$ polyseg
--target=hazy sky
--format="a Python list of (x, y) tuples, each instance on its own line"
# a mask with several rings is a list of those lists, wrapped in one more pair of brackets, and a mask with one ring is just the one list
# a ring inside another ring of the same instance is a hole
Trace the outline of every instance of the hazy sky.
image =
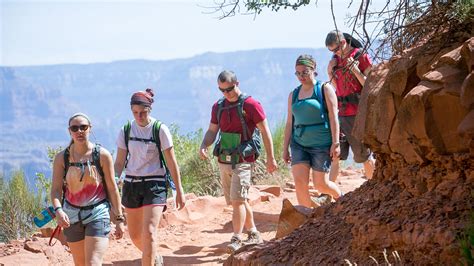
[[(219, 13), (208, 14), (211, 10), (204, 6), (214, 6), (214, 1), (202, 0), (190, 1), (178, 0), (105, 0), (100, 1), (84, 0), (0, 0), (0, 66), (37, 65), (50, 64), (107, 62), (126, 59), (168, 59), (189, 57), (206, 52), (221, 52), (265, 48), (288, 47), (324, 47), (325, 34), (334, 28), (329, 0), (319, 0), (317, 5), (313, 2), (297, 11), (281, 9), (278, 13), (267, 10), (255, 17), (251, 15), (239, 15), (219, 20)], [(356, 9), (355, 5), (348, 10), (348, 0), (334, 0), (338, 27), (348, 31), (344, 21), (350, 11)]]

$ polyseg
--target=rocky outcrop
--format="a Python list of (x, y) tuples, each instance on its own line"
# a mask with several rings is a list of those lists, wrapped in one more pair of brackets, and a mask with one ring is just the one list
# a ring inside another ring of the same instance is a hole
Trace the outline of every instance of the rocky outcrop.
[[(312, 264), (317, 265), (343, 264), (349, 262), (364, 265), (374, 261), (371, 256), (379, 262), (385, 262), (383, 251), (390, 253), (396, 251), (402, 264), (457, 264), (461, 258), (458, 236), (465, 226), (474, 207), (474, 61), (474, 37), (462, 42), (446, 46), (447, 42), (430, 47), (420, 46), (375, 67), (368, 78), (361, 99), (359, 112), (353, 133), (371, 147), (376, 154), (376, 170), (374, 178), (352, 193), (347, 194), (333, 205), (317, 208), (309, 220), (288, 236), (256, 247), (230, 257), (226, 263), (232, 265)], [(396, 260), (391, 255), (387, 258), (392, 264)]]

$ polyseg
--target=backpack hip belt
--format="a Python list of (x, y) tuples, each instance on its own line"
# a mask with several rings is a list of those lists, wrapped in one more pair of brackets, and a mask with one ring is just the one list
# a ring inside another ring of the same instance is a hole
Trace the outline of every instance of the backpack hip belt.
[(358, 104), (360, 99), (360, 92), (355, 92), (345, 96), (338, 96), (337, 98), (338, 102), (341, 102), (344, 107), (347, 103), (355, 104)]

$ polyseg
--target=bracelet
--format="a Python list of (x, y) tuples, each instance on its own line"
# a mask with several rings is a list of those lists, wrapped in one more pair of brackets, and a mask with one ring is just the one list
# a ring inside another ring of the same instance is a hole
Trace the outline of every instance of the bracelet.
[(124, 215), (118, 215), (115, 217), (115, 221), (118, 222), (124, 222), (125, 220), (125, 219)]
[(336, 143), (331, 143), (336, 146), (340, 146), (340, 142), (334, 142)]
[(55, 213), (56, 212), (60, 209), (62, 209), (62, 206), (60, 206), (55, 208), (54, 209)]

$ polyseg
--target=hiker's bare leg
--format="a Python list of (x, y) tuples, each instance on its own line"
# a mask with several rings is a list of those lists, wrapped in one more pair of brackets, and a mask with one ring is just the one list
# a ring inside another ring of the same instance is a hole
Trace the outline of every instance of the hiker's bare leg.
[(143, 251), (142, 244), (143, 212), (143, 207), (139, 208), (125, 208), (125, 211), (127, 215), (127, 226), (130, 237), (135, 246), (142, 251)]
[(331, 195), (332, 197), (336, 199), (340, 197), (341, 196), (341, 192), (338, 186), (333, 182), (329, 180), (329, 177), (327, 173), (322, 172), (313, 170), (313, 184), (314, 186), (319, 192)]
[(85, 241), (83, 240), (75, 242), (68, 242), (68, 245), (72, 253), (75, 266), (84, 266), (85, 264)]
[(94, 237), (86, 236), (84, 242), (85, 240), (85, 265), (88, 266), (98, 266), (102, 265), (102, 260), (105, 253), (108, 247), (109, 241), (108, 237)]
[(244, 204), (245, 204), (246, 215), (245, 218), (245, 227), (248, 231), (249, 230), (254, 227), (255, 227), (255, 225), (252, 208), (251, 207), (247, 199)]
[(293, 165), (291, 169), (295, 184), (296, 194), (298, 202), (298, 204), (303, 206), (310, 207), (311, 207), (311, 201), (309, 192), (309, 188), (308, 184), (309, 180), (310, 167), (308, 164), (300, 163), (302, 164), (297, 164)]
[(371, 157), (369, 157), (369, 159), (363, 163), (365, 172), (365, 177), (366, 175), (367, 179), (371, 179), (373, 176), (373, 174), (375, 166), (375, 160)]
[(238, 234), (242, 233), (245, 221), (246, 221), (246, 212), (247, 212), (245, 204), (245, 200), (233, 200), (232, 202), (233, 210), (233, 214), (232, 218), (233, 228), (234, 234)]
[(142, 207), (143, 213), (142, 236), (142, 265), (154, 265), (155, 256), (157, 255), (158, 230), (158, 226), (163, 212), (163, 206), (150, 205)]
[(336, 182), (339, 173), (340, 167), (339, 162), (340, 164), (340, 159), (338, 158), (334, 159), (333, 158), (331, 165), (329, 176), (330, 181), (335, 182)]

